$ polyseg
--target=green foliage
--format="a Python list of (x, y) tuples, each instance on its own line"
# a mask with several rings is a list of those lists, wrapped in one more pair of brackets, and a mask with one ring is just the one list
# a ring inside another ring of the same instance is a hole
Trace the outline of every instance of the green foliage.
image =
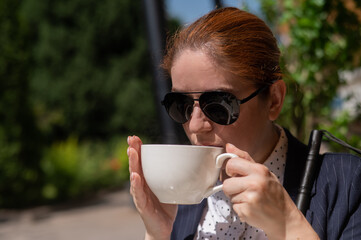
[(70, 137), (65, 141), (54, 143), (45, 153), (41, 162), (41, 166), (45, 174), (46, 183), (42, 189), (42, 194), (41, 198), (48, 202), (52, 202), (62, 200), (81, 197), (101, 189), (116, 187), (121, 187), (125, 180), (129, 179), (127, 149), (126, 138), (114, 139), (108, 143), (100, 142), (91, 142), (81, 143), (74, 137)]
[(111, 139), (119, 135), (136, 134), (151, 137), (160, 134), (155, 111), (145, 32), (145, 23), (141, 6), (141, 0), (102, 1), (86, 0), (1, 0), (0, 5), (0, 207), (23, 207), (80, 196), (98, 189), (121, 185), (121, 181), (128, 180), (124, 144)]
[(31, 57), (29, 51), (31, 47), (31, 42), (27, 40), (32, 38), (32, 34), (28, 25), (19, 11), (22, 1), (10, 0), (5, 1), (0, 1), (0, 206), (11, 204), (16, 204), (24, 201), (20, 198), (15, 197), (20, 196), (26, 199), (30, 202), (37, 198), (39, 186), (41, 182), (42, 173), (38, 165), (42, 147), (42, 142), (39, 131), (36, 126), (33, 112), (29, 103), (29, 77), (28, 73), (31, 66)]
[(25, 0), (22, 9), (30, 26), (36, 33), (33, 49), (34, 65), (31, 81), (32, 99), (36, 112), (39, 126), (49, 139), (64, 139), (71, 133), (83, 138), (107, 138), (116, 133), (136, 132), (140, 133), (152, 130), (154, 134), (158, 133), (153, 124), (156, 120), (152, 91), (145, 36), (144, 21), (140, 6), (140, 0), (136, 1), (127, 0), (117, 1), (112, 0), (98, 1), (73, 0), (61, 1), (43, 0), (45, 1)]
[[(270, 0), (263, 0), (263, 5), (268, 17), (273, 18), (269, 21), (277, 26), (283, 45), (281, 46), (284, 78), (288, 86), (288, 91), (280, 123), (288, 127), (302, 139), (306, 139), (312, 129), (323, 127), (329, 130), (337, 130), (341, 121), (345, 126), (353, 120), (349, 118), (339, 117), (332, 114), (332, 103), (337, 93), (338, 88), (344, 84), (339, 74), (343, 70), (355, 69), (361, 66), (361, 46), (359, 42), (361, 38), (361, 22), (356, 13), (356, 9), (348, 9), (343, 1), (308, 0), (304, 1), (284, 0), (272, 5)], [(361, 6), (354, 5), (360, 10)], [(358, 140), (361, 142), (361, 138), (359, 135)], [(347, 119), (347, 123), (342, 122)]]
[[(320, 123), (320, 129), (325, 129), (330, 132), (336, 137), (342, 140), (352, 146), (359, 148), (361, 147), (361, 143), (360, 136), (350, 133), (350, 121), (351, 117), (347, 111), (344, 111), (334, 120), (332, 125), (330, 124), (325, 123), (325, 124)], [(332, 150), (339, 152), (345, 152), (349, 151), (351, 153), (355, 153), (351, 151), (337, 143), (331, 141), (330, 140), (328, 144)], [(358, 121), (360, 120), (359, 118)]]

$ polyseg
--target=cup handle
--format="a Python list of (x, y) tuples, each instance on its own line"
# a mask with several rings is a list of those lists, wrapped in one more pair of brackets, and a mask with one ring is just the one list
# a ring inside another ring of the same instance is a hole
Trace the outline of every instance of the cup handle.
[(236, 157), (238, 157), (238, 156), (232, 153), (225, 153), (218, 155), (216, 159), (216, 168), (221, 168), (225, 160)]
[[(230, 153), (225, 153), (218, 155), (216, 159), (216, 168), (221, 168), (225, 160), (236, 157), (238, 157), (237, 155)], [(204, 198), (206, 198), (215, 193), (222, 190), (223, 186), (223, 184), (219, 185), (218, 185), (211, 188), (205, 193)]]

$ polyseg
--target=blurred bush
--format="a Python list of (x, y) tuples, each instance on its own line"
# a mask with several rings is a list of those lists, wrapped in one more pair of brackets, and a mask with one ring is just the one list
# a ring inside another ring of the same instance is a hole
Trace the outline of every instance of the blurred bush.
[(159, 136), (159, 129), (155, 111), (150, 70), (141, 0), (106, 0), (102, 1), (86, 0), (0, 0), (0, 207), (13, 207), (17, 208), (58, 201), (80, 196), (99, 189), (120, 186), (127, 179), (126, 150), (123, 142), (115, 139), (115, 136), (125, 136), (131, 133), (151, 138)]
[(119, 1), (109, 0), (100, 1), (78, 0), (41, 0), (24, 0), (20, 9), (30, 28), (35, 31), (31, 53), (34, 66), (31, 72), (30, 84), (31, 98), (38, 125), (47, 139), (65, 139), (71, 134), (78, 136), (81, 140), (85, 138), (98, 138), (107, 139), (115, 133), (120, 133), (130, 132), (139, 134), (145, 132), (157, 135), (156, 121), (146, 40), (145, 27), (141, 5), (141, 0), (123, 0)]
[(45, 184), (42, 189), (42, 196), (47, 202), (51, 202), (81, 197), (101, 189), (120, 187), (125, 181), (129, 179), (128, 158), (126, 153), (128, 145), (127, 146), (126, 138), (116, 139), (106, 143), (102, 142), (87, 142), (80, 144), (77, 138), (70, 137), (65, 141), (54, 143), (45, 153), (41, 162), (41, 166), (45, 176)]
[(38, 163), (42, 152), (43, 144), (33, 111), (30, 103), (29, 74), (32, 67), (31, 56), (30, 50), (32, 46), (31, 40), (33, 35), (22, 15), (18, 13), (22, 1), (15, 1), (5, 0), (0, 2), (0, 206), (23, 204), (29, 202), (35, 202), (40, 194), (43, 174)]
[[(267, 20), (279, 37), (282, 54), (281, 59), (285, 82), (289, 86), (281, 116), (278, 122), (287, 127), (300, 139), (306, 142), (312, 129), (325, 129), (342, 139), (348, 141), (357, 147), (361, 146), (361, 133), (358, 122), (361, 115), (360, 108), (355, 117), (334, 114), (334, 102), (339, 88), (347, 84), (340, 74), (344, 71), (355, 71), (361, 67), (361, 2), (353, 0), (343, 1), (308, 0), (283, 0), (279, 1), (267, 0), (260, 0), (262, 10)], [(358, 126), (357, 130), (353, 126)]]

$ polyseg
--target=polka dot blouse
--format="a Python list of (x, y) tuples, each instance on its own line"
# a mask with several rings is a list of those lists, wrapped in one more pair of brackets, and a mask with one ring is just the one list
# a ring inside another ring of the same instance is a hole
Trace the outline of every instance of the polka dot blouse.
[[(221, 191), (207, 198), (207, 205), (205, 208), (202, 216), (194, 239), (229, 240), (263, 240), (268, 239), (266, 234), (262, 230), (247, 224), (246, 222), (241, 222), (232, 208), (232, 204), (227, 196)], [(283, 179), (286, 160), (286, 156), (288, 144), (287, 138), (283, 129), (279, 126), (280, 132), (280, 138), (275, 148), (264, 164), (277, 176), (281, 184), (283, 183)]]

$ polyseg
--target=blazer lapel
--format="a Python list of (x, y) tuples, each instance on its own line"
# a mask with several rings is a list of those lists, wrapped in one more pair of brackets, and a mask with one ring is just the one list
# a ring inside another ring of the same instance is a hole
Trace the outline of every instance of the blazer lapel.
[(177, 216), (175, 222), (173, 226), (173, 229), (171, 237), (172, 240), (177, 239), (193, 239), (195, 233), (203, 213), (203, 210), (207, 203), (207, 199), (204, 199), (200, 204), (192, 205), (179, 205), (178, 208)]

